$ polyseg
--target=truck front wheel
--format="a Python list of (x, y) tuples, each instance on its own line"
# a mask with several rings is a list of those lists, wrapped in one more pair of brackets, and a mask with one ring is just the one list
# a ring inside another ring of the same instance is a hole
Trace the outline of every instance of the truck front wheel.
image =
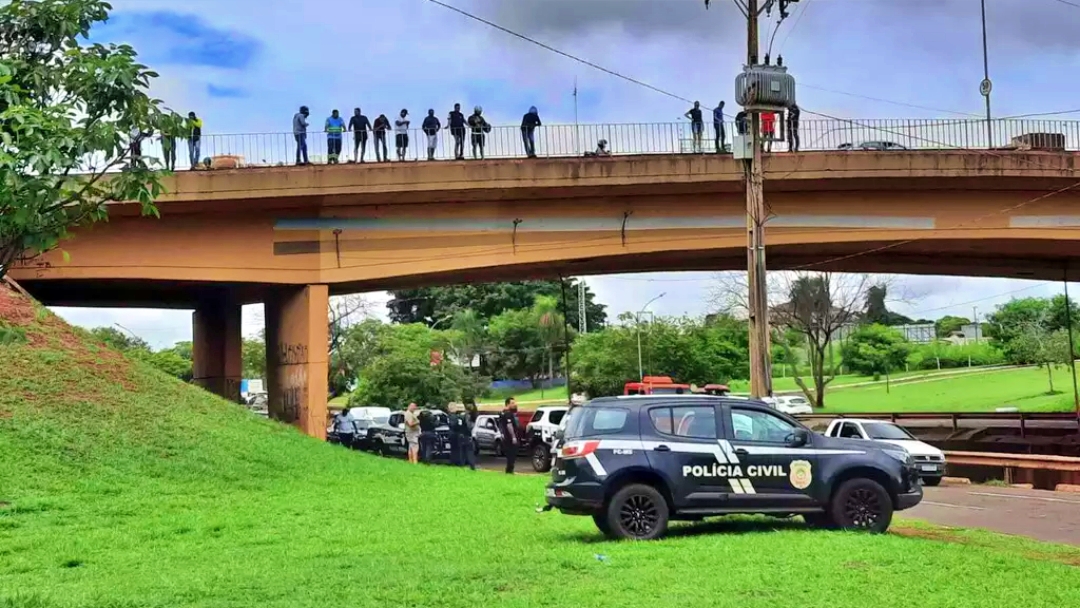
[(541, 442), (534, 445), (532, 449), (532, 465), (535, 471), (539, 473), (545, 473), (550, 471), (552, 462), (551, 460), (550, 447)]
[(840, 529), (859, 530), (875, 533), (883, 533), (888, 529), (893, 513), (892, 499), (886, 490), (874, 480), (865, 478), (856, 478), (845, 481), (836, 491), (831, 500), (829, 512), (830, 518)]

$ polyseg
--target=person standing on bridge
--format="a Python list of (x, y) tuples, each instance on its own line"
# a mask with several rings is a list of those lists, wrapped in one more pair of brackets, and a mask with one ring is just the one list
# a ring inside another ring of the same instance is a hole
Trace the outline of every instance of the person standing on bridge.
[(703, 147), (702, 143), (703, 133), (703, 115), (699, 101), (695, 101), (693, 107), (685, 113), (685, 116), (690, 119), (693, 142), (693, 151), (696, 153), (703, 153)]
[(800, 147), (799, 128), (800, 110), (797, 104), (793, 103), (788, 110), (787, 115), (787, 135), (790, 152), (798, 152)]
[(293, 116), (293, 132), (297, 147), (296, 154), (296, 165), (309, 165), (307, 142), (307, 129), (309, 125), (307, 118), (310, 114), (309, 110), (307, 106), (301, 106), (299, 112)]
[(471, 130), (471, 135), (472, 155), (474, 159), (484, 159), (485, 134), (491, 132), (491, 126), (487, 122), (482, 115), (482, 107), (478, 105), (474, 107), (474, 112), (468, 119), (467, 123)]
[(440, 121), (435, 115), (434, 109), (429, 109), (428, 114), (422, 122), (422, 129), (426, 137), (427, 143), (427, 159), (431, 161), (435, 160), (435, 150), (437, 146), (437, 134), (442, 127)]
[(371, 130), (371, 124), (368, 118), (362, 114), (361, 109), (358, 107), (354, 109), (354, 114), (350, 119), (348, 129), (354, 133), (354, 148), (353, 163), (358, 162), (363, 163), (368, 139), (368, 131)]
[(327, 134), (328, 164), (338, 164), (343, 142), (343, 135), (346, 129), (346, 124), (340, 115), (338, 109), (333, 109), (331, 116), (325, 121), (325, 130)]
[(200, 160), (201, 152), (201, 139), (203, 123), (197, 116), (195, 112), (189, 112), (186, 127), (188, 135), (189, 167), (193, 170), (197, 168)]
[[(391, 128), (390, 121), (384, 114), (380, 114), (373, 123), (374, 141), (374, 146), (377, 159), (377, 162), (389, 162), (387, 143), (387, 134)], [(381, 145), (381, 157), (380, 154), (380, 143)]]
[(454, 109), (448, 114), (448, 126), (454, 141), (454, 154), (455, 160), (464, 160), (464, 142), (466, 127), (466, 119), (461, 110), (460, 103), (454, 103)]
[(773, 141), (776, 137), (775, 129), (777, 120), (776, 113), (772, 112), (763, 112), (761, 115), (761, 127), (764, 144), (764, 151), (771, 154)]
[(400, 113), (399, 118), (395, 120), (396, 148), (398, 160), (403, 162), (406, 158), (406, 154), (409, 146), (409, 126), (411, 121), (407, 117), (408, 113), (407, 109), (402, 109)]
[(524, 114), (521, 125), (522, 136), (526, 154), (528, 158), (536, 158), (534, 132), (536, 127), (542, 126), (536, 106), (532, 106), (526, 114)]
[(725, 102), (721, 100), (718, 105), (713, 111), (713, 121), (715, 141), (715, 150), (718, 155), (726, 150), (726, 135), (724, 123), (724, 112)]

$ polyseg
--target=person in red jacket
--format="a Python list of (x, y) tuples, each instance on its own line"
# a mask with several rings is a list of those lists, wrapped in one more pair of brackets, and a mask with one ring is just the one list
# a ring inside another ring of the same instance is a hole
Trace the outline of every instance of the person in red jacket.
[(771, 152), (772, 146), (772, 142), (775, 137), (776, 118), (776, 114), (772, 112), (763, 112), (761, 115), (761, 122), (762, 134), (764, 141), (764, 151)]

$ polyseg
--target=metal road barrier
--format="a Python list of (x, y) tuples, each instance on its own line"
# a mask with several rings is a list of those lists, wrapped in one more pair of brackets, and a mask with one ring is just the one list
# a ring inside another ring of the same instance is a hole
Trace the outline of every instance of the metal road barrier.
[(975, 420), (992, 423), (986, 426), (1004, 425), (1010, 427), (1019, 426), (1021, 437), (1026, 437), (1027, 422), (1043, 421), (1072, 422), (1080, 430), (1080, 417), (1074, 412), (1036, 412), (1028, 413), (1024, 412), (946, 413), (889, 413), (875, 412), (873, 413), (847, 413), (799, 415), (795, 417), (803, 422), (818, 421), (829, 421), (840, 418), (858, 418), (888, 420), (895, 423), (906, 421), (948, 421), (954, 432), (959, 429), (959, 422), (967, 420)]
[(1063, 456), (993, 453), (961, 451), (945, 451), (947, 465), (977, 466), (1057, 471), (1076, 473), (1080, 473), (1080, 458)]
[[(987, 142), (985, 120), (975, 119), (854, 119), (850, 120), (801, 120), (798, 129), (801, 151), (849, 150), (857, 154), (862, 143), (889, 142), (910, 150), (1000, 149), (1080, 151), (1080, 121), (1002, 119), (993, 121), (993, 142)], [(714, 125), (706, 121), (699, 150), (695, 145), (689, 121), (670, 123), (543, 125), (533, 132), (537, 157), (578, 157), (595, 150), (598, 140), (606, 140), (613, 155), (716, 153)], [(239, 157), (241, 166), (274, 166), (295, 164), (296, 142), (292, 132), (238, 134), (203, 134), (199, 159), (227, 156)], [(485, 159), (525, 158), (525, 150), (520, 126), (500, 126), (485, 134)], [(328, 138), (324, 132), (312, 131), (307, 134), (309, 161), (315, 164), (326, 163)], [(420, 129), (410, 129), (406, 161), (427, 161), (427, 139)], [(454, 139), (445, 127), (438, 133), (435, 160), (453, 159)], [(153, 135), (143, 141), (142, 153), (145, 158), (163, 159), (160, 138)], [(178, 139), (176, 143), (176, 169), (190, 169), (187, 140)], [(772, 152), (787, 152), (786, 126), (778, 121)], [(352, 133), (344, 133), (340, 162), (352, 159), (354, 138)], [(395, 133), (390, 131), (386, 138), (389, 157), (396, 163)], [(374, 162), (376, 140), (370, 133), (367, 141), (366, 162)], [(736, 131), (734, 123), (725, 123), (725, 140), (729, 151)], [(470, 135), (467, 131), (464, 138), (465, 158), (472, 158)], [(423, 121), (420, 116), (411, 123), (415, 125)]]

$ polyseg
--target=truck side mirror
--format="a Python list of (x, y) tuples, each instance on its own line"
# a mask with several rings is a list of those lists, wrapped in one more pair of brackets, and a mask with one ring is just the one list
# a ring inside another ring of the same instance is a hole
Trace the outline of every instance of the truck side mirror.
[(787, 437), (786, 442), (789, 447), (795, 448), (802, 447), (808, 444), (810, 439), (809, 434), (805, 429), (796, 429)]

